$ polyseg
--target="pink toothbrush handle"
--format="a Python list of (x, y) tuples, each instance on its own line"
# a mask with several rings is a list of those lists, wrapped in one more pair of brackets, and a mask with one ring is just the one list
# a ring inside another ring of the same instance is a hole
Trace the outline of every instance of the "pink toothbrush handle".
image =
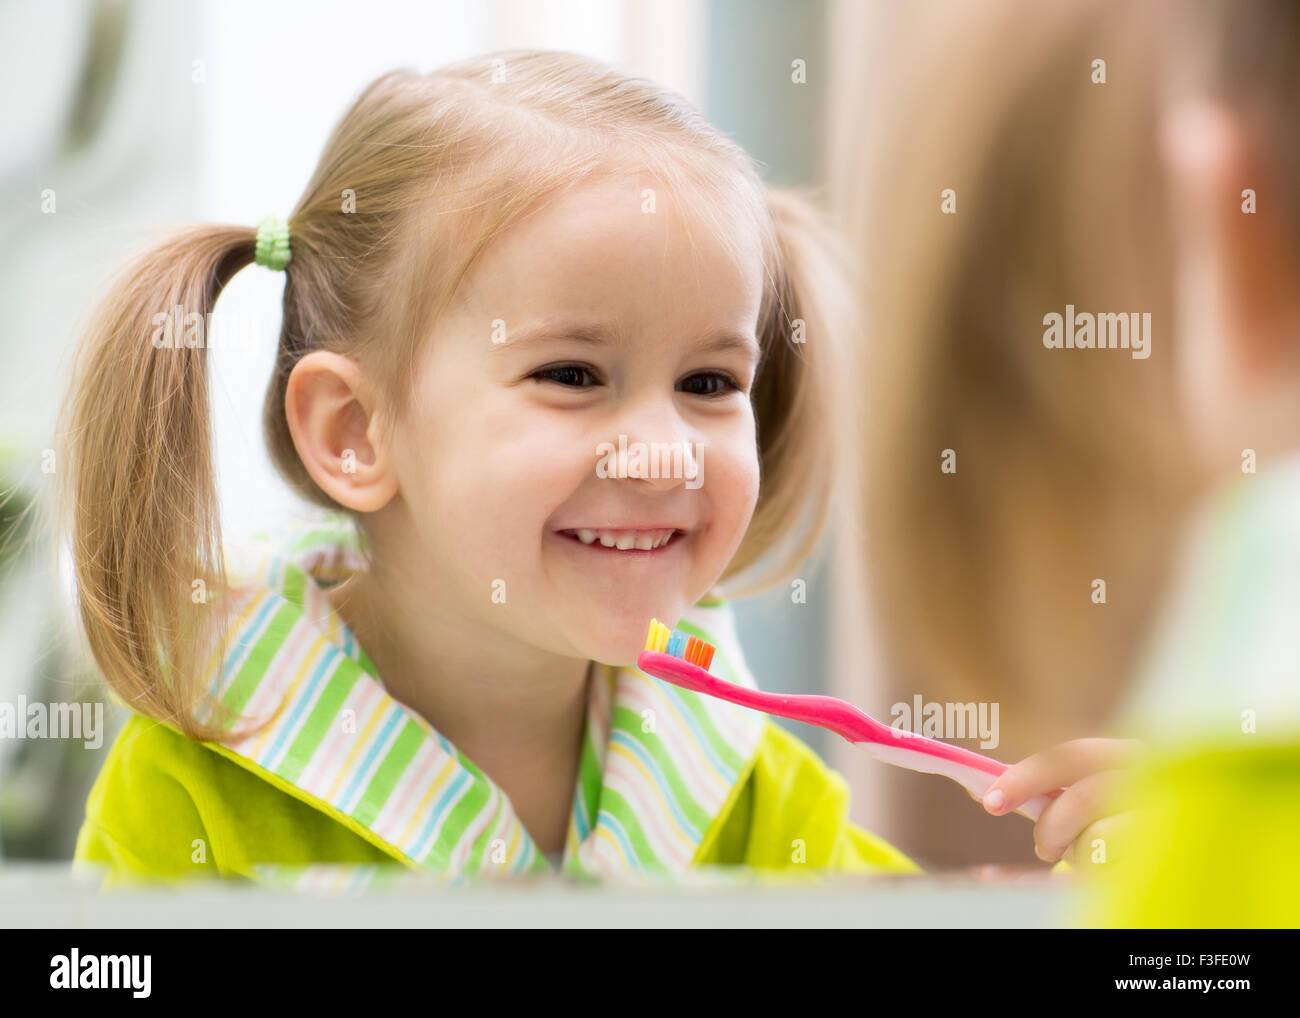
[[(879, 760), (908, 769), (950, 777), (980, 798), (1009, 765), (966, 749), (884, 725), (847, 702), (834, 697), (805, 694), (774, 694), (735, 685), (675, 656), (656, 651), (642, 651), (637, 658), (639, 669), (666, 682), (753, 709), (826, 728), (863, 747)], [(1029, 799), (1014, 811), (1036, 822), (1044, 808), (1059, 792)]]
[[(923, 737), (900, 733), (895, 745), (889, 746), (869, 739), (859, 742), (871, 755), (884, 762), (920, 772), (939, 774), (956, 781), (980, 799), (1008, 765), (989, 757)], [(1037, 822), (1043, 810), (1059, 792), (1030, 798), (1013, 811)], [(960, 752), (964, 759), (958, 760), (933, 752), (928, 748), (913, 749), (909, 744), (914, 741), (927, 743)]]

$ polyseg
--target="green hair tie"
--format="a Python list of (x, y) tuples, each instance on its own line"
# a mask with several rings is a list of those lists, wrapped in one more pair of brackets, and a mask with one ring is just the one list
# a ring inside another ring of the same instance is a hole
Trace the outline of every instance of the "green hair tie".
[(276, 271), (283, 271), (292, 258), (289, 241), (289, 228), (288, 223), (272, 215), (267, 215), (257, 227), (255, 263)]

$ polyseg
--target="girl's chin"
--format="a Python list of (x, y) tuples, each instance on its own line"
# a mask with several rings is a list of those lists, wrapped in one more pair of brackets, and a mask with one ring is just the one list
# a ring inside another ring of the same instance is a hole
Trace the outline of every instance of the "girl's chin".
[[(644, 649), (651, 619), (656, 618), (668, 626), (667, 615), (651, 610), (645, 614), (644, 620), (640, 619), (615, 628), (603, 625), (599, 632), (588, 633), (585, 638), (574, 640), (582, 654), (591, 660), (614, 667), (625, 668), (635, 668), (638, 655)], [(680, 615), (672, 620), (674, 625)]]

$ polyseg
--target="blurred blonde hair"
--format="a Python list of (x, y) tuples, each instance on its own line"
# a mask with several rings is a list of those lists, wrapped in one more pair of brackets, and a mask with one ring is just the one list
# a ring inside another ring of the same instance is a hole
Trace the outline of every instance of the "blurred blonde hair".
[[(336, 351), (359, 359), (387, 399), (380, 412), (391, 420), (403, 411), (423, 338), (484, 246), (544, 200), (616, 167), (651, 174), (688, 200), (725, 239), (735, 225), (751, 224), (760, 239), (766, 279), (758, 327), (763, 359), (753, 392), (763, 484), (751, 527), (723, 579), (738, 576), (776, 548), (776, 573), (801, 560), (816, 541), (826, 515), (830, 457), (827, 411), (833, 317), (845, 309), (833, 281), (825, 222), (805, 196), (766, 189), (749, 157), (681, 98), (572, 53), (510, 51), (474, 58), (425, 75), (400, 69), (368, 85), (334, 130), (290, 219), (292, 259), (286, 269), (282, 331), (264, 410), (265, 437), (275, 466), (293, 488), (322, 508), (341, 509), (315, 485), (298, 457), (284, 416), (286, 382), (297, 360), (313, 349)], [(203, 225), (182, 229), (131, 260), (112, 281), (84, 331), (61, 417), (61, 526), (70, 536), (81, 622), (104, 679), (135, 710), (175, 725), (193, 738), (217, 738), (229, 725), (221, 704), (208, 703), (218, 721), (201, 724), (193, 708), (210, 698), (200, 671), (215, 637), (224, 651), (227, 618), (190, 602), (194, 582), (203, 580), (214, 604), (228, 591), (212, 463), (205, 348), (154, 349), (154, 316), (175, 308), (207, 316), (230, 277), (254, 260), (254, 226)], [(343, 212), (344, 189), (355, 194), (355, 212)], [(806, 345), (792, 341), (799, 319), (807, 330)]]
[[(933, 701), (1000, 701), (1005, 744), (1014, 752), (1072, 737), (1105, 721), (1129, 675), (1172, 556), (1174, 525), (1189, 496), (1174, 380), (1171, 215), (1157, 149), (1165, 34), (1175, 13), (1158, 4), (1001, 1), (943, 7), (899, 63), (910, 71), (883, 129), (884, 145), (859, 151), (853, 167), (871, 166), (864, 197), (851, 212), (867, 261), (867, 346), (860, 368), (866, 410), (852, 421), (866, 454), (861, 496), (868, 581), (879, 612), (883, 659), (895, 690), (917, 690)], [(1151, 312), (1150, 359), (1134, 359), (1128, 350), (1045, 349), (1044, 316), (1069, 304), (1088, 312)], [(955, 451), (956, 473), (941, 472), (943, 450)], [(956, 214), (940, 211), (945, 190), (955, 191)], [(1106, 583), (1105, 604), (1092, 602), (1097, 579)], [(1105, 61), (1106, 83), (1094, 82), (1098, 58)]]

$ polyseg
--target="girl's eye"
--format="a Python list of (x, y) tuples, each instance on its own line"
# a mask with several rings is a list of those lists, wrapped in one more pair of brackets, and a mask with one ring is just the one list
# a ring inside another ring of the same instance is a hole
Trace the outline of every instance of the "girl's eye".
[(540, 381), (553, 381), (564, 387), (575, 388), (582, 388), (581, 380), (584, 375), (595, 379), (590, 369), (579, 365), (562, 365), (554, 367), (543, 368), (535, 372), (530, 376)]
[[(742, 389), (733, 378), (721, 372), (702, 372), (690, 376), (678, 384), (677, 390), (703, 397), (715, 397)], [(591, 369), (582, 365), (573, 364), (543, 368), (533, 373), (529, 377), (542, 381), (549, 381), (566, 388), (579, 389), (588, 387), (583, 380), (588, 378), (592, 384), (596, 384), (596, 377)]]
[[(731, 391), (740, 391), (740, 386), (729, 375), (718, 372), (705, 372), (690, 376), (679, 384), (679, 391), (684, 391), (694, 395), (709, 397), (723, 395)], [(701, 385), (695, 385), (691, 383), (704, 383)]]

